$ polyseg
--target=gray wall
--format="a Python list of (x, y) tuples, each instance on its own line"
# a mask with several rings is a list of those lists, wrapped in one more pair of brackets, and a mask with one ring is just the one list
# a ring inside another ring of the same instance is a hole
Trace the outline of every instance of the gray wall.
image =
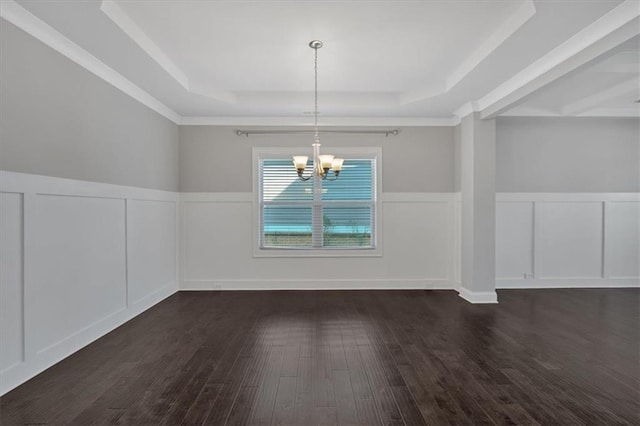
[[(401, 128), (398, 136), (321, 134), (322, 152), (331, 153), (331, 147), (382, 147), (382, 191), (387, 192), (451, 192), (454, 188), (454, 127), (430, 127), (414, 128)], [(252, 192), (252, 147), (299, 147), (310, 148), (313, 141), (313, 135), (254, 135), (247, 137), (236, 137), (233, 127), (191, 126), (181, 126), (180, 131), (180, 192)], [(292, 154), (298, 152), (292, 148)]]
[(178, 126), (138, 102), (4, 20), (0, 19), (0, 153), (0, 170), (12, 171), (173, 191), (178, 190)]
[(496, 144), (496, 192), (640, 192), (640, 120), (635, 118), (541, 118), (503, 117), (497, 119)]

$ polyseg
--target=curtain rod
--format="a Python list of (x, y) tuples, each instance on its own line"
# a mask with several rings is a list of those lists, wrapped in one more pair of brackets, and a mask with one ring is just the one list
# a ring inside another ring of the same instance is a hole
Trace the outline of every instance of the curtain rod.
[[(237, 136), (264, 135), (273, 135), (296, 134), (314, 134), (314, 131), (310, 130), (240, 130), (236, 130), (235, 132)], [(323, 134), (329, 133), (344, 134), (369, 134), (384, 135), (386, 138), (390, 135), (399, 135), (399, 129), (391, 129), (389, 130), (319, 130), (318, 133)]]

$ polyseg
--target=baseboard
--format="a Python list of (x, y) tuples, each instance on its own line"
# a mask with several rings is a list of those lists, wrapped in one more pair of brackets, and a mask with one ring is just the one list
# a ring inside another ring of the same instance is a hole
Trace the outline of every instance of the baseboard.
[(160, 289), (126, 308), (109, 315), (53, 345), (37, 352), (33, 357), (0, 372), (0, 395), (3, 395), (86, 346), (170, 296), (177, 292), (175, 282)]
[(459, 296), (464, 299), (471, 303), (476, 304), (493, 304), (498, 303), (497, 294), (495, 291), (485, 292), (472, 292), (462, 286), (459, 290)]
[(424, 290), (450, 290), (454, 288), (450, 281), (439, 279), (399, 279), (395, 280), (387, 279), (346, 279), (324, 280), (296, 279), (262, 280), (187, 280), (182, 282), (179, 290), (223, 290), (227, 291), (236, 290), (368, 290), (378, 289), (390, 290), (415, 289)]
[(563, 279), (496, 279), (496, 289), (534, 289), (557, 288), (640, 288), (640, 278), (611, 278), (607, 279), (595, 278), (567, 278)]

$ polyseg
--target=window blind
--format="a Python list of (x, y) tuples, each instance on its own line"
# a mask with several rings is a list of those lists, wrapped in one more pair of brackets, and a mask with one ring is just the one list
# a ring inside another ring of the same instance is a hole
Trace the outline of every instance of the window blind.
[[(299, 179), (290, 159), (261, 159), (260, 164), (260, 248), (310, 248), (315, 249), (345, 248), (356, 249), (375, 247), (374, 229), (375, 217), (375, 159), (346, 159), (338, 180), (332, 181), (315, 178), (303, 182)], [(311, 175), (312, 165), (308, 163), (305, 176)], [(329, 177), (334, 178), (331, 172)]]

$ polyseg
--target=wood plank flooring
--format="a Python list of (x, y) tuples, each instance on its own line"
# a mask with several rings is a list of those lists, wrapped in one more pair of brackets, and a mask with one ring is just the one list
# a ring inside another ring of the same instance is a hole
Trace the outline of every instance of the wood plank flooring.
[(640, 290), (636, 289), (514, 290), (499, 292), (500, 305), (470, 305), (451, 291), (362, 291), (180, 292), (0, 398), (0, 424), (89, 424), (346, 425), (506, 425), (581, 425), (640, 424), (639, 327)]

